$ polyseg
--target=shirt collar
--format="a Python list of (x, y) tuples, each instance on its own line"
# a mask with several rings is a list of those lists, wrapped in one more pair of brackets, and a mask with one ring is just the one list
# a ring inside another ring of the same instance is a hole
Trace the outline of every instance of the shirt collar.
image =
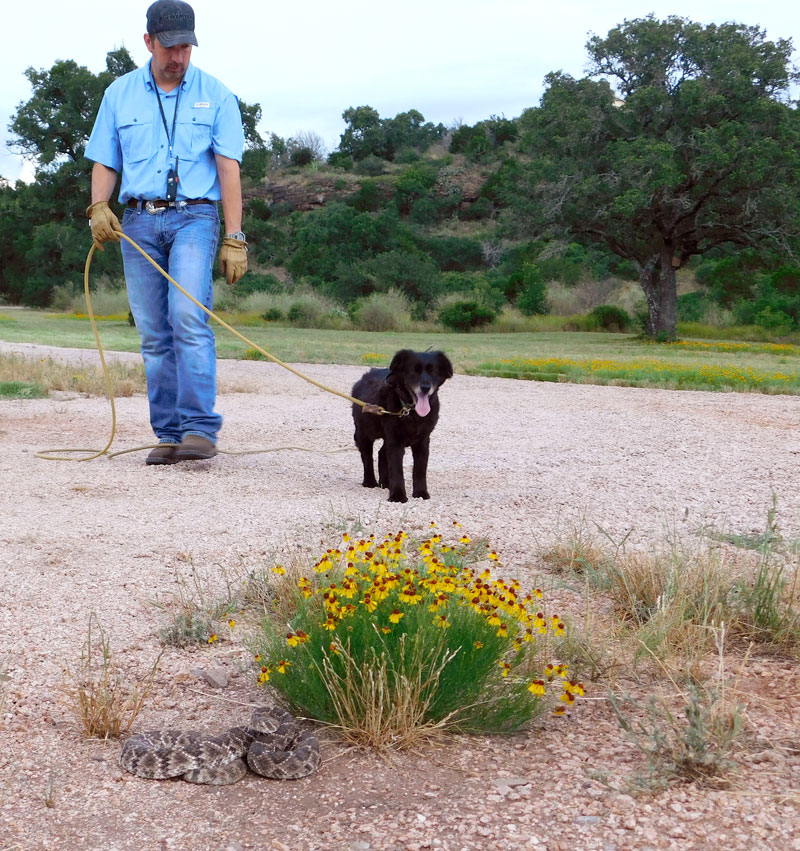
[[(145, 86), (148, 92), (154, 91), (152, 74), (150, 69), (152, 59), (139, 69), (142, 75)], [(184, 91), (191, 86), (197, 71), (190, 61), (180, 85)]]

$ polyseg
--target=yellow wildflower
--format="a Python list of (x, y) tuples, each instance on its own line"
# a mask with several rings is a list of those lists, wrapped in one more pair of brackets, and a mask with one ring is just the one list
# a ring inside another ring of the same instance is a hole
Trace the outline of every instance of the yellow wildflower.
[(397, 624), (404, 615), (404, 613), (396, 609), (395, 608), (389, 616), (390, 622)]

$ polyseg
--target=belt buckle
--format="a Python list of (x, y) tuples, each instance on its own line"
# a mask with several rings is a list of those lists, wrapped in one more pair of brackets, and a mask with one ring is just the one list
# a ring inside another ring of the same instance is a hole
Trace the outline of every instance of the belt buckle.
[(160, 213), (167, 209), (166, 207), (157, 207), (153, 201), (147, 200), (144, 205), (147, 212), (152, 215)]

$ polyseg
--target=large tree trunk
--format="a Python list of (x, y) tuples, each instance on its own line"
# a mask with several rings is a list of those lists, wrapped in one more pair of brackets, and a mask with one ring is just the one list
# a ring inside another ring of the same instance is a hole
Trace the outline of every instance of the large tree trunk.
[(646, 334), (651, 337), (667, 337), (672, 338), (676, 337), (677, 315), (677, 290), (675, 269), (673, 265), (673, 252), (666, 247), (661, 253), (650, 257), (640, 272), (640, 283), (644, 291), (648, 307), (648, 318)]

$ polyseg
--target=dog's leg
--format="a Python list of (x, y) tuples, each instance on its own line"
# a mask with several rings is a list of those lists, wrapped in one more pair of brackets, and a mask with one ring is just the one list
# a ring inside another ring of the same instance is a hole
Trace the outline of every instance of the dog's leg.
[(381, 453), (383, 458), (386, 475), (385, 480), (381, 471), (381, 483), (387, 485), (389, 489), (389, 501), (403, 503), (408, 502), (405, 487), (403, 465), (404, 448), (402, 444), (389, 443), (385, 442), (379, 453), (379, 471), (381, 467)]
[(378, 476), (379, 486), (382, 488), (389, 488), (389, 475), (386, 452), (385, 441), (378, 451)]
[(430, 495), (427, 489), (427, 470), (429, 455), (429, 448), (430, 442), (429, 435), (426, 435), (416, 443), (412, 445), (413, 464), (412, 485), (412, 496), (416, 498), (429, 499)]
[(355, 442), (361, 456), (364, 474), (362, 483), (363, 487), (373, 488), (378, 487), (378, 483), (375, 478), (373, 459), (373, 447), (374, 441), (368, 438), (356, 430), (355, 435)]

